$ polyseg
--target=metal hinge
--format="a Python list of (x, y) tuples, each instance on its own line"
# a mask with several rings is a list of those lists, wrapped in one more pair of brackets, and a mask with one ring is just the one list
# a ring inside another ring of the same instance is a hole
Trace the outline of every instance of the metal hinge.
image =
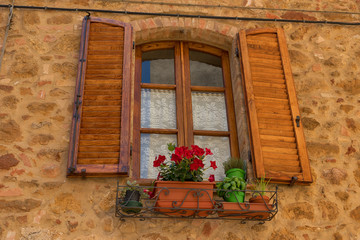
[(239, 59), (239, 50), (236, 46), (235, 51), (236, 58), (237, 56)]
[(135, 49), (135, 42), (133, 40), (133, 49)]
[(81, 169), (81, 176), (84, 177), (86, 176), (86, 169)]
[(72, 166), (68, 168), (68, 173), (71, 174), (75, 172), (76, 168)]
[(299, 127), (300, 127), (300, 116), (297, 116), (295, 122), (296, 120), (296, 126)]
[(133, 152), (133, 148), (131, 144), (130, 149), (130, 156), (132, 156)]

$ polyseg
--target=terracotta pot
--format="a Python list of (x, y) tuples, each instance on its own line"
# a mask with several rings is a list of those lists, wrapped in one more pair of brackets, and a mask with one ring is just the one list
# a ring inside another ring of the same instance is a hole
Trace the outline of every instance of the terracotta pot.
[(264, 203), (269, 204), (269, 198), (268, 196), (264, 196), (258, 195), (258, 196), (250, 198), (249, 201), (251, 203)]
[(222, 207), (223, 211), (219, 211), (218, 214), (220, 217), (224, 217), (238, 219), (252, 219), (263, 220), (267, 219), (270, 215), (270, 211), (274, 209), (272, 205), (265, 205), (265, 203), (238, 203), (226, 202), (222, 202)]
[(168, 181), (156, 181), (155, 184), (155, 199), (157, 199), (154, 210), (163, 213), (167, 215), (180, 216), (190, 216), (196, 214), (200, 216), (205, 217), (210, 214), (212, 210), (215, 203), (213, 200), (213, 191), (215, 184), (214, 182), (190, 182)]

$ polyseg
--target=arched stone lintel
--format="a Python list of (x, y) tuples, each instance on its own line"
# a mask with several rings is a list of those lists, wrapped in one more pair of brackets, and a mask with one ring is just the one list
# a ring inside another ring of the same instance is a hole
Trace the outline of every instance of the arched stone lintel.
[(237, 34), (238, 30), (235, 26), (214, 20), (210, 19), (163, 17), (157, 17), (151, 18), (137, 20), (130, 22), (134, 29), (134, 38), (137, 45), (149, 42), (158, 41), (179, 40), (186, 41), (199, 42), (220, 48), (229, 51), (232, 47), (233, 42)]

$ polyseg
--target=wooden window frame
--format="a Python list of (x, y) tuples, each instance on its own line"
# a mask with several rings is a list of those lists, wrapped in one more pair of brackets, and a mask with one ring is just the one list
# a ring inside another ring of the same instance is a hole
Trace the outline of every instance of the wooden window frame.
[[(150, 183), (154, 179), (140, 179), (140, 151), (141, 133), (166, 134), (177, 134), (177, 144), (180, 145), (190, 146), (194, 144), (194, 135), (213, 136), (225, 136), (229, 137), (230, 150), (231, 156), (239, 157), (239, 148), (237, 134), (231, 78), (228, 52), (220, 49), (199, 43), (174, 41), (167, 42), (156, 42), (144, 44), (136, 47), (135, 54), (135, 80), (134, 89), (133, 146), (132, 177), (142, 183)], [(157, 129), (141, 128), (140, 118), (141, 119), (141, 88), (154, 89), (158, 89), (175, 90), (176, 98), (176, 113), (177, 129)], [(192, 108), (191, 91), (208, 92), (224, 92), (228, 124), (228, 131), (219, 131), (193, 130)], [(174, 47), (174, 65), (175, 85), (165, 84), (141, 83), (142, 52), (155, 50), (168, 49)], [(214, 55), (221, 58), (224, 87), (191, 86), (190, 78), (189, 49)]]

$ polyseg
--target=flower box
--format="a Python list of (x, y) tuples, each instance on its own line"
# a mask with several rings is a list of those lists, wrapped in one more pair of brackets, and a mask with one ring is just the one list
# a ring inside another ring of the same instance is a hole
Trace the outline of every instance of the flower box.
[(271, 212), (274, 208), (272, 204), (260, 203), (240, 203), (226, 202), (222, 202), (222, 210), (219, 210), (218, 215), (221, 217), (236, 219), (260, 220), (265, 220), (269, 218)]
[(155, 184), (155, 197), (156, 201), (154, 209), (156, 211), (161, 212), (167, 215), (186, 216), (197, 215), (203, 217), (205, 217), (211, 213), (215, 203), (213, 199), (213, 191), (215, 184), (214, 182), (190, 182), (168, 181), (156, 181)]

